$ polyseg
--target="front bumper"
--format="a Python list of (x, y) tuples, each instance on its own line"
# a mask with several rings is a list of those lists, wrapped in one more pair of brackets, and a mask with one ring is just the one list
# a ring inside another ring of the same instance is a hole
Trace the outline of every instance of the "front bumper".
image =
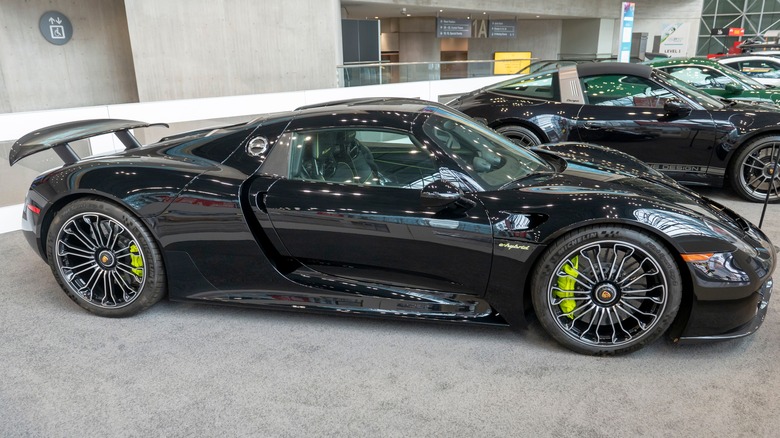
[(705, 335), (681, 336), (674, 340), (678, 343), (691, 343), (726, 340), (735, 339), (751, 335), (759, 329), (763, 322), (766, 316), (769, 301), (771, 297), (773, 284), (773, 280), (770, 278), (748, 299), (751, 301), (758, 301), (755, 305), (755, 315), (747, 322), (735, 328), (723, 333), (714, 335)]

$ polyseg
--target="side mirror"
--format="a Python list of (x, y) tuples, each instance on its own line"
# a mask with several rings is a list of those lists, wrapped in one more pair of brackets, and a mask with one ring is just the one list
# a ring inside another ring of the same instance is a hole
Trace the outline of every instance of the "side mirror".
[(684, 117), (690, 114), (692, 109), (686, 104), (679, 100), (675, 99), (670, 99), (665, 102), (664, 106), (664, 110), (667, 117), (674, 118)]
[(739, 84), (734, 82), (730, 82), (725, 85), (725, 92), (729, 95), (737, 95), (741, 94), (744, 90), (743, 86)]

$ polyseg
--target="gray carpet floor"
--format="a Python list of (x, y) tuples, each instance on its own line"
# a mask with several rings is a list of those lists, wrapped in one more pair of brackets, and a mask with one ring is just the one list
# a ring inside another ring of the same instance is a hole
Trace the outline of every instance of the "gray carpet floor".
[[(115, 320), (96, 317), (82, 310), (61, 292), (48, 267), (30, 249), (19, 231), (0, 235), (0, 259), (3, 265), (0, 286), (0, 436), (405, 436), (777, 436), (780, 429), (780, 297), (770, 304), (767, 320), (757, 334), (743, 340), (681, 347), (662, 340), (626, 358), (591, 358), (568, 352), (548, 338), (537, 323), (520, 333), (501, 328), (304, 314), (163, 302), (134, 318)], [(757, 223), (761, 206), (741, 202), (714, 189), (704, 193), (723, 201)], [(772, 205), (764, 230), (780, 245), (780, 207)]]

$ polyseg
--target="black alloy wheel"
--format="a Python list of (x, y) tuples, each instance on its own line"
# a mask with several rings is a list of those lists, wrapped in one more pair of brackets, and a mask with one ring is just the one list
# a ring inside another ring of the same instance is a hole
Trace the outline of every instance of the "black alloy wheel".
[(745, 199), (756, 202), (764, 202), (769, 192), (769, 202), (780, 202), (780, 136), (767, 136), (755, 139), (739, 150), (732, 162), (730, 167), (729, 176), (732, 186), (739, 195)]
[(661, 336), (670, 326), (678, 311), (682, 293), (682, 280), (676, 263), (665, 247), (652, 236), (642, 231), (620, 226), (594, 226), (570, 232), (552, 244), (541, 258), (532, 280), (532, 302), (540, 323), (550, 335), (567, 348), (584, 354), (599, 355), (623, 354), (639, 349)]
[(161, 256), (151, 235), (137, 218), (119, 206), (96, 198), (82, 198), (67, 205), (54, 216), (47, 238), (47, 255), (51, 267), (58, 282), (68, 296), (85, 309), (101, 316), (114, 317), (130, 316), (149, 307), (161, 299), (165, 293), (165, 275)]
[(496, 132), (508, 138), (518, 145), (525, 147), (532, 147), (542, 143), (538, 136), (534, 132), (527, 128), (513, 125), (508, 125), (497, 128)]

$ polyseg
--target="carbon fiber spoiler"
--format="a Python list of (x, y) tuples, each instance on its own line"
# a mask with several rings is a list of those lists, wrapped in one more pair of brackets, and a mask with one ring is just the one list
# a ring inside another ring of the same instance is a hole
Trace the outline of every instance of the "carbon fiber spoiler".
[(67, 164), (73, 164), (81, 159), (70, 146), (70, 142), (113, 132), (127, 149), (132, 149), (142, 147), (138, 140), (127, 130), (152, 126), (160, 126), (169, 127), (164, 123), (151, 124), (139, 121), (116, 119), (93, 119), (63, 123), (43, 128), (26, 134), (14, 143), (9, 154), (9, 161), (11, 165), (26, 157), (51, 148)]

